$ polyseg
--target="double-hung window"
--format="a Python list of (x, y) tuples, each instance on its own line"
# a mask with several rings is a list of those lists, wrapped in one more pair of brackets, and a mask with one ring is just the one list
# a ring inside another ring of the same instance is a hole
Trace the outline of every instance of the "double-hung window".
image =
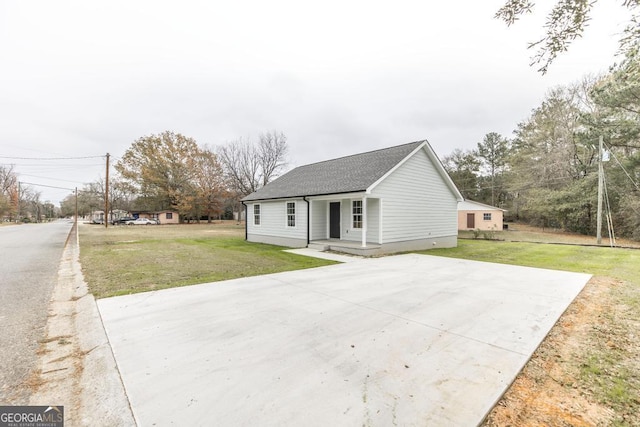
[(362, 207), (362, 200), (352, 200), (352, 228), (357, 229), (361, 229), (362, 227), (363, 214)]
[(287, 202), (286, 205), (286, 214), (287, 226), (290, 227), (295, 227), (296, 223), (296, 214), (295, 209), (296, 205), (295, 202)]
[(259, 204), (255, 204), (254, 206), (253, 204), (253, 209), (254, 225), (260, 225), (261, 223), (261, 205)]
[(490, 213), (483, 213), (483, 220), (488, 221), (490, 221), (492, 218), (492, 214)]

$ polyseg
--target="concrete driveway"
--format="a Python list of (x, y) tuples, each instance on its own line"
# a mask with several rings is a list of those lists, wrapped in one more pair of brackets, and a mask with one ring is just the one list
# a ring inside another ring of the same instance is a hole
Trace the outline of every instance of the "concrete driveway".
[(98, 305), (137, 422), (142, 426), (161, 425), (279, 426), (288, 425), (348, 426), (433, 425), (476, 426), (504, 392), (565, 309), (589, 280), (589, 275), (412, 254), (365, 260), (325, 267), (98, 300)]

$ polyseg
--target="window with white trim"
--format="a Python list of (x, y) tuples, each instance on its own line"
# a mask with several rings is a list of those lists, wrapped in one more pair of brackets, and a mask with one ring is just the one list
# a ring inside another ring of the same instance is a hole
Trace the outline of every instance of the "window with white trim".
[(296, 216), (295, 209), (296, 205), (295, 202), (287, 202), (286, 204), (286, 208), (287, 226), (290, 227), (295, 227), (296, 223)]
[(492, 214), (490, 213), (483, 213), (483, 220), (488, 221), (490, 221), (492, 218)]
[(259, 204), (254, 204), (253, 207), (253, 213), (254, 221), (254, 225), (260, 225), (261, 223), (261, 205)]
[(357, 229), (361, 229), (362, 227), (363, 214), (362, 207), (362, 200), (352, 200), (352, 228)]

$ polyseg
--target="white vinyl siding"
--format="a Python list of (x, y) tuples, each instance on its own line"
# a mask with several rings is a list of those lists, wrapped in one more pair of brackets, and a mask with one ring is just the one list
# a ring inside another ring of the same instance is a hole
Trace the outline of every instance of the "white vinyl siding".
[(383, 220), (383, 243), (397, 242), (410, 240), (457, 235), (457, 200), (443, 178), (437, 171), (424, 150), (420, 150), (372, 190), (372, 196), (383, 200), (384, 205)]
[[(285, 238), (306, 239), (307, 225), (306, 227), (307, 211), (307, 203), (296, 203), (296, 227), (289, 227), (286, 220), (283, 220), (283, 216), (287, 211), (287, 202), (291, 202), (291, 200), (280, 200), (278, 201), (263, 201), (259, 203), (260, 209), (260, 225), (256, 226), (253, 222), (248, 222), (247, 231), (251, 235), (276, 236)], [(248, 204), (249, 208), (249, 212), (254, 212), (253, 207), (259, 204)]]
[[(367, 226), (367, 243), (380, 243), (380, 211), (381, 201), (375, 198), (367, 197), (367, 212), (366, 216)], [(360, 242), (362, 239), (362, 228), (353, 228), (353, 201), (362, 199), (342, 199), (342, 218), (348, 218), (348, 222), (345, 224), (343, 223), (341, 240), (354, 241)]]
[(374, 243), (380, 243), (380, 230), (379, 226), (380, 214), (380, 200), (372, 198), (367, 198), (367, 242)]
[(341, 224), (342, 227), (341, 232), (341, 239), (348, 241), (361, 241), (362, 234), (362, 230), (360, 229), (353, 228), (353, 214), (352, 199), (341, 199), (341, 216), (343, 220)]
[(315, 200), (310, 202), (311, 204), (311, 233), (310, 240), (321, 240), (329, 238), (329, 202), (322, 200)]

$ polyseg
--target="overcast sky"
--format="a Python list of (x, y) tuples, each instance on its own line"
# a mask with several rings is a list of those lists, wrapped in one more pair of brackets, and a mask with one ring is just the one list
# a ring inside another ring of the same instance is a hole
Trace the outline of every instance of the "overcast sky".
[[(573, 83), (586, 75), (604, 72), (612, 64), (626, 13), (615, 0), (598, 4), (587, 34), (554, 63), (546, 76), (529, 66), (531, 53), (525, 46), (540, 37), (547, 9), (555, 2), (540, 0), (536, 12), (510, 28), (492, 17), (505, 0), (411, 1), (211, 1), (0, 1), (0, 164), (14, 164), (22, 182), (69, 188), (104, 177), (104, 159), (40, 160), (31, 158), (102, 156), (110, 152), (114, 163), (137, 138), (170, 130), (194, 138), (199, 144), (217, 146), (238, 138), (255, 139), (262, 132), (277, 129), (289, 137), (290, 167), (427, 138), (441, 158), (456, 148), (471, 149), (490, 131), (510, 137), (518, 122), (525, 120), (551, 87)], [(70, 191), (37, 186), (43, 198), (58, 204)]]

